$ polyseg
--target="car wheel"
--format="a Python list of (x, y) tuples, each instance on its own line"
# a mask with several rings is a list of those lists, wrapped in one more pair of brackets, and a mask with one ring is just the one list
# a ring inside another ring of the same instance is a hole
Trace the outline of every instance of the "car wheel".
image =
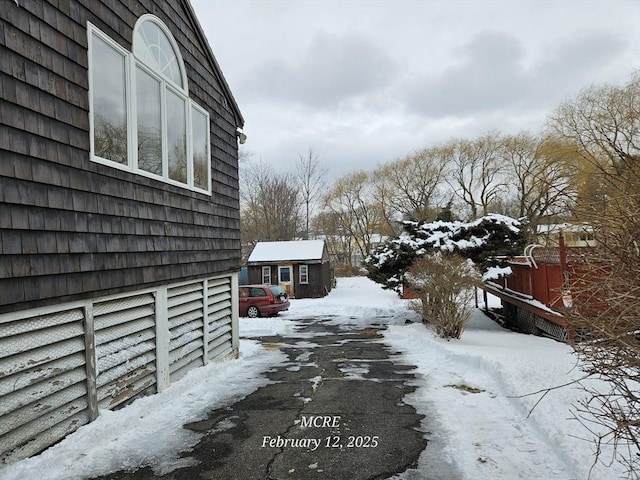
[(247, 310), (247, 316), (251, 318), (255, 318), (259, 317), (259, 312), (258, 308), (254, 306), (250, 306)]

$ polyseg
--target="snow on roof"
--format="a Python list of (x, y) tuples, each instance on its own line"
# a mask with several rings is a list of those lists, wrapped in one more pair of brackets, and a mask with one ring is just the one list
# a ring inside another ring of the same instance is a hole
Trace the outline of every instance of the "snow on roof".
[(287, 261), (321, 260), (323, 256), (324, 244), (324, 240), (301, 240), (299, 241), (287, 241), (259, 242), (257, 243), (248, 259), (248, 262)]

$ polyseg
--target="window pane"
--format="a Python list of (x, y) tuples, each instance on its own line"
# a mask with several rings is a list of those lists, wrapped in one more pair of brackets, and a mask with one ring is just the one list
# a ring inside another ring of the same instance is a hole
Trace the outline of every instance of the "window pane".
[(125, 57), (112, 47), (94, 34), (92, 40), (92, 83), (93, 103), (92, 107), (94, 131), (94, 155), (122, 164), (127, 164), (127, 133), (125, 76)]
[(209, 190), (209, 156), (208, 133), (208, 121), (207, 116), (194, 107), (191, 108), (192, 116), (192, 137), (193, 159), (194, 186), (205, 190)]
[(137, 130), (138, 154), (138, 168), (162, 176), (162, 142), (161, 133), (160, 82), (138, 67), (136, 73)]
[(161, 60), (160, 64), (162, 72), (165, 76), (181, 87), (183, 86), (177, 57), (168, 39), (161, 31), (158, 40), (158, 47), (160, 51)]
[(148, 66), (172, 81), (183, 88), (181, 70), (177, 56), (169, 40), (163, 30), (153, 21), (147, 20), (137, 28), (133, 44), (133, 48), (134, 54)]
[(186, 144), (186, 127), (185, 102), (186, 101), (167, 88), (167, 126), (168, 156), (169, 178), (183, 183), (187, 183), (187, 167)]
[(279, 272), (280, 274), (280, 282), (290, 282), (291, 280), (291, 275), (290, 268), (288, 267), (282, 267)]

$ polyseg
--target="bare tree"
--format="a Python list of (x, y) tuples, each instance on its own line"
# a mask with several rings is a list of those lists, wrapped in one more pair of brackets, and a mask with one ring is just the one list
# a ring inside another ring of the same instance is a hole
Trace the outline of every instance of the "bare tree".
[[(575, 212), (577, 218), (589, 223), (598, 246), (579, 259), (574, 259), (572, 281), (567, 285), (573, 296), (572, 306), (564, 313), (578, 340), (575, 345), (583, 369), (594, 378), (606, 381), (607, 388), (586, 386), (587, 399), (577, 405), (576, 416), (593, 434), (598, 450), (607, 443), (614, 447), (617, 460), (626, 464), (630, 478), (637, 478), (640, 470), (640, 403), (638, 394), (640, 382), (640, 345), (638, 334), (640, 330), (640, 143), (640, 75), (623, 87), (593, 87), (558, 108), (549, 122), (562, 139), (572, 143), (579, 160), (575, 165), (582, 188)], [(590, 177), (592, 182), (584, 182), (585, 177)]]
[[(640, 222), (639, 193), (631, 197), (609, 197), (606, 207), (581, 216), (593, 229), (592, 235), (600, 246), (573, 260), (574, 274), (566, 286), (572, 295), (572, 308), (566, 310), (565, 317), (576, 335), (575, 350), (580, 360), (580, 366), (591, 378), (598, 379), (599, 383), (582, 382), (586, 397), (575, 405), (575, 416), (592, 434), (598, 452), (604, 451), (607, 446), (615, 450), (614, 458), (627, 466), (630, 478), (637, 479), (640, 468), (640, 403), (638, 395), (640, 383), (640, 345), (638, 333), (640, 329), (640, 251), (637, 246), (640, 235)], [(596, 459), (608, 463), (612, 457)]]
[(307, 240), (309, 238), (311, 215), (311, 211), (317, 201), (321, 198), (322, 192), (326, 186), (326, 178), (328, 171), (327, 167), (321, 165), (312, 148), (310, 146), (306, 156), (300, 155), (296, 167), (296, 176), (300, 185), (301, 200), (305, 211), (305, 224), (304, 235)]
[(472, 262), (454, 253), (445, 253), (438, 251), (419, 257), (407, 271), (406, 279), (411, 290), (419, 295), (420, 300), (412, 303), (412, 308), (422, 317), (423, 322), (433, 324), (437, 335), (444, 339), (460, 338), (465, 324), (472, 314), (472, 300), (475, 292), (474, 287), (479, 286), (481, 277)]
[(292, 240), (297, 237), (301, 226), (300, 203), (300, 194), (294, 176), (290, 174), (281, 174), (265, 163), (248, 161), (241, 169), (240, 183), (241, 199), (241, 235), (243, 245), (251, 246), (260, 241)]
[(473, 140), (460, 140), (452, 142), (452, 147), (450, 151), (450, 178), (449, 183), (456, 195), (469, 207), (472, 219), (488, 214), (491, 203), (502, 193), (506, 190), (505, 165), (502, 155), (502, 139), (498, 133), (492, 132)]
[[(354, 245), (354, 250), (358, 252), (363, 259), (372, 251), (374, 235), (378, 235), (382, 224), (382, 216), (379, 208), (375, 206), (372, 199), (370, 175), (362, 170), (340, 178), (329, 191), (325, 197), (325, 212), (330, 213), (341, 231), (348, 235), (350, 243)], [(349, 258), (349, 266), (352, 260)]]
[(432, 220), (437, 213), (439, 204), (442, 200), (440, 196), (446, 161), (449, 156), (444, 147), (436, 147), (421, 150), (405, 157), (385, 164), (377, 168), (373, 173), (373, 181), (375, 197), (385, 214), (386, 221), (391, 231), (396, 231), (394, 223), (401, 219), (419, 221), (425, 221)]
[(550, 118), (550, 125), (561, 138), (574, 144), (576, 153), (580, 161), (588, 165), (589, 175), (597, 177), (599, 184), (606, 185), (611, 195), (634, 193), (633, 189), (640, 183), (639, 157), (640, 153), (640, 71), (628, 84), (622, 87), (608, 86), (592, 87), (582, 92), (576, 101), (563, 103)]
[(353, 253), (353, 244), (349, 231), (344, 229), (340, 214), (328, 210), (319, 213), (314, 219), (314, 230), (322, 233), (329, 253), (337, 265), (344, 266), (352, 266), (351, 261)]
[(504, 137), (502, 141), (503, 147), (503, 155), (506, 165), (506, 174), (510, 184), (515, 190), (515, 211), (509, 213), (518, 218), (526, 217), (534, 233), (542, 216), (568, 212), (575, 195), (575, 188), (571, 179), (572, 171), (569, 158), (570, 154), (563, 144), (549, 137), (540, 137), (524, 132), (517, 135)]

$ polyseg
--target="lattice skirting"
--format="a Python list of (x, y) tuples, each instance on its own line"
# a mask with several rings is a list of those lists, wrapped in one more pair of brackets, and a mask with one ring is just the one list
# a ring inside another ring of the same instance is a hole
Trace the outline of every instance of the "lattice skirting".
[(193, 369), (206, 363), (236, 355), (238, 346), (237, 274), (221, 276), (165, 286), (129, 294), (0, 315), (0, 463), (10, 463), (35, 454), (97, 417), (100, 409), (113, 409), (131, 402), (137, 397), (161, 391)]
[(568, 336), (566, 328), (564, 326), (557, 324), (537, 315), (532, 312), (508, 303), (503, 302), (504, 306), (505, 327), (524, 333), (547, 336), (556, 340), (564, 342), (568, 342)]

